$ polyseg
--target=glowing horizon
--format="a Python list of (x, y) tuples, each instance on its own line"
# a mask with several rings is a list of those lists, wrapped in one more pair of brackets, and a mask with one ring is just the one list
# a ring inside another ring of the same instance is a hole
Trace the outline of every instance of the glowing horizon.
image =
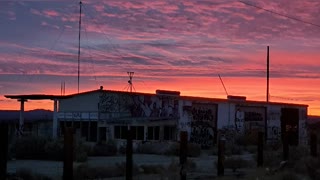
[[(248, 100), (266, 101), (266, 48), (270, 45), (270, 101), (309, 105), (308, 115), (320, 115), (320, 66), (318, 62), (320, 55), (318, 48), (320, 44), (319, 29), (312, 25), (296, 21), (248, 6), (238, 1), (228, 0), (181, 2), (163, 1), (159, 2), (139, 1), (115, 1), (109, 0), (94, 1), (83, 0), (83, 6), (81, 40), (81, 69), (80, 88), (81, 92), (97, 89), (102, 85), (106, 89), (124, 91), (128, 80), (127, 71), (135, 72), (133, 82), (137, 92), (154, 93), (156, 89), (177, 90), (183, 95), (218, 98), (227, 98), (217, 74), (221, 75), (229, 94), (246, 96)], [(13, 100), (5, 99), (4, 94), (52, 94), (59, 95), (61, 82), (66, 82), (66, 94), (77, 93), (77, 59), (79, 4), (74, 1), (53, 0), (40, 2), (26, 1), (0, 1), (0, 23), (2, 27), (0, 31), (0, 110), (19, 109), (21, 104)], [(252, 1), (246, 1), (273, 11), (316, 24), (320, 16), (317, 10), (320, 3), (311, 0), (300, 2), (293, 2), (288, 0)], [(25, 105), (26, 110), (37, 109), (52, 109), (53, 103), (49, 101), (30, 101)]]

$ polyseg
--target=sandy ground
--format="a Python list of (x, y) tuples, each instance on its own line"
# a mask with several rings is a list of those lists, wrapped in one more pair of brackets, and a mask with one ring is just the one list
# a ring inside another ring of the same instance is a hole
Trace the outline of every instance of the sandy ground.
[[(37, 173), (43, 174), (55, 179), (61, 179), (62, 175), (63, 167), (63, 162), (48, 161), (28, 160), (14, 160), (8, 162), (8, 173), (14, 173), (18, 169), (27, 169)], [(188, 175), (188, 179), (207, 179), (204, 177), (212, 177), (216, 175), (216, 168), (215, 163), (217, 159), (217, 156), (210, 156), (205, 154), (201, 156), (196, 158), (187, 158), (196, 163), (197, 167), (196, 172), (191, 173)], [(179, 161), (179, 157), (171, 156), (156, 155), (140, 154), (134, 154), (133, 157), (134, 163), (138, 165), (162, 165), (167, 166), (173, 161)], [(111, 166), (117, 163), (125, 162), (126, 156), (113, 156), (111, 157), (89, 157), (87, 162), (89, 166)], [(242, 159), (253, 160), (251, 155), (241, 155)], [(139, 176), (134, 179), (148, 179), (150, 175)], [(119, 179), (123, 179), (123, 176), (118, 178), (110, 178), (115, 180)], [(79, 163), (75, 163), (74, 166), (79, 165)], [(201, 178), (195, 178), (199, 176)], [(154, 180), (159, 178), (153, 178)]]

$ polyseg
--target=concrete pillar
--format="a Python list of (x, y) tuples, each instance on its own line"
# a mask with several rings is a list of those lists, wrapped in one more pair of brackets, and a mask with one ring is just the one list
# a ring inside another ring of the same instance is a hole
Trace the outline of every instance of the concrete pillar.
[(24, 99), (20, 99), (17, 101), (20, 101), (20, 113), (19, 124), (18, 133), (17, 131), (18, 136), (22, 136), (23, 132), (24, 124), (24, 114), (23, 116), (24, 112), (24, 102), (28, 101)]
[(57, 99), (54, 99), (54, 106), (53, 110), (54, 108), (53, 115), (53, 130), (52, 128), (53, 133), (52, 135), (53, 139), (56, 139), (57, 138), (58, 126), (58, 117), (57, 106), (58, 102), (57, 104)]
[(148, 131), (148, 126), (145, 125), (144, 128), (144, 141), (147, 141)]
[(96, 142), (99, 142), (100, 140), (100, 134), (99, 121), (97, 121), (97, 126), (96, 133), (97, 131), (96, 138)]
[(162, 141), (164, 140), (164, 125), (160, 125), (159, 130), (160, 131), (159, 134), (159, 140)]

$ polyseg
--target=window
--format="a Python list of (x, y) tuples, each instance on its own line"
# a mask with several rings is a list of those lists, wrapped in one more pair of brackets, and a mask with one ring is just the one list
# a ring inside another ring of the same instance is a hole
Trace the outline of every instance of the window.
[(160, 127), (158, 126), (152, 126), (148, 127), (148, 140), (159, 140)]
[(132, 132), (132, 138), (135, 140), (144, 140), (144, 126), (131, 126)]
[(127, 137), (127, 126), (114, 126), (114, 138), (117, 139), (126, 139)]
[(164, 140), (172, 140), (176, 138), (174, 138), (175, 132), (175, 127), (173, 126), (164, 126)]
[[(144, 126), (132, 126), (130, 127), (132, 131), (132, 139), (135, 140), (144, 140)], [(114, 138), (117, 139), (126, 139), (127, 137), (127, 128), (129, 127), (125, 126), (114, 126)]]

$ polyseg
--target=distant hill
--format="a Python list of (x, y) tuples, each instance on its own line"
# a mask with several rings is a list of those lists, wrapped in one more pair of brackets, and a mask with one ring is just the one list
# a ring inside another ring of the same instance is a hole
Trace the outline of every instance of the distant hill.
[[(23, 115), (25, 122), (36, 121), (49, 121), (53, 119), (53, 112), (49, 110), (37, 109), (36, 110), (26, 111), (25, 111)], [(0, 110), (0, 122), (7, 121), (17, 121), (18, 123), (20, 116), (20, 111), (18, 110)]]

